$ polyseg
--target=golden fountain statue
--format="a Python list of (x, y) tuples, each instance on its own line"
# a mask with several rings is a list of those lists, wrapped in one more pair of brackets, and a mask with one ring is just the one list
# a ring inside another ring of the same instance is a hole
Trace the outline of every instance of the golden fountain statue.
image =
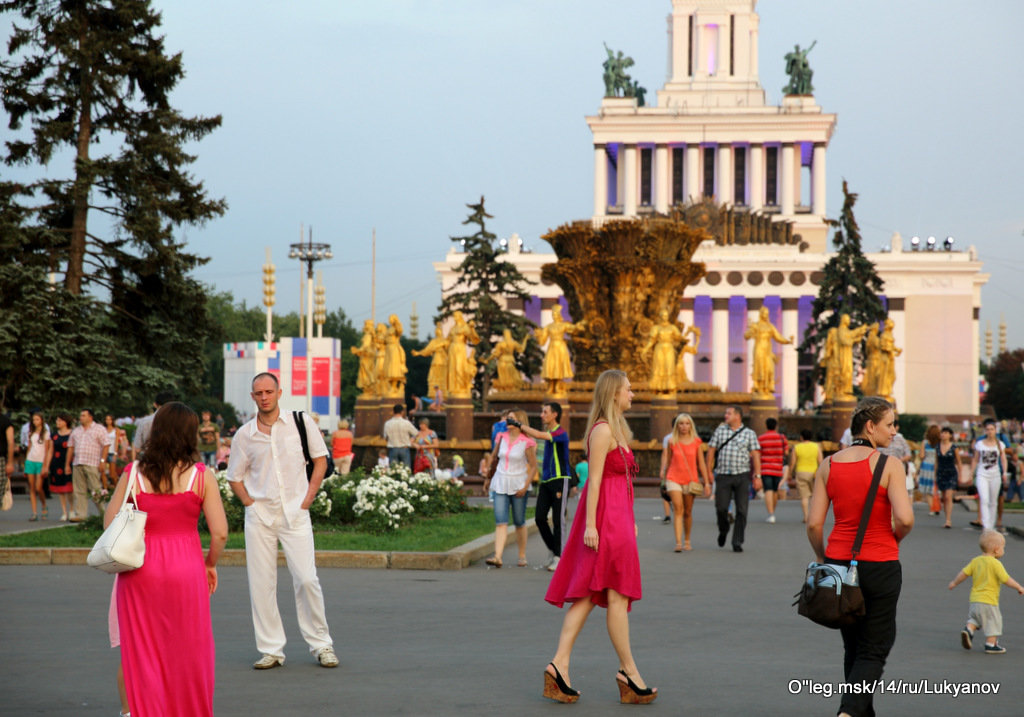
[(641, 357), (646, 361), (650, 359), (650, 376), (648, 384), (651, 391), (674, 394), (677, 389), (676, 345), (684, 342), (683, 333), (677, 324), (669, 320), (669, 312), (663, 308), (659, 313), (659, 320), (651, 329), (648, 340), (641, 350)]
[(769, 309), (763, 305), (759, 312), (759, 320), (748, 327), (744, 334), (744, 339), (753, 339), (752, 393), (757, 396), (764, 397), (770, 397), (774, 395), (775, 387), (775, 369), (776, 357), (772, 349), (772, 340), (782, 344), (793, 344), (793, 336), (787, 339), (782, 336), (771, 322), (769, 318)]
[(828, 330), (819, 365), (825, 369), (825, 378), (823, 387), (824, 401), (833, 401), (839, 394), (839, 386), (841, 369), (839, 363), (839, 356), (837, 348), (837, 328), (833, 327)]
[(443, 335), (442, 322), (436, 322), (435, 327), (435, 335), (422, 350), (412, 350), (413, 356), (432, 356), (428, 374), (428, 390), (432, 392), (435, 387), (440, 387), (441, 391), (447, 393), (448, 387), (448, 350), (450, 342), (449, 338)]
[(884, 329), (880, 337), (879, 352), (882, 358), (880, 363), (882, 367), (877, 386), (877, 395), (884, 397), (891, 403), (896, 402), (892, 396), (895, 377), (895, 358), (902, 353), (902, 348), (896, 348), (892, 329), (894, 325), (893, 320), (887, 318), (884, 324)]
[(388, 392), (388, 387), (387, 376), (385, 370), (385, 365), (387, 349), (387, 325), (381, 323), (376, 325), (374, 337), (374, 345), (376, 353), (375, 366), (375, 389), (376, 395), (382, 397), (387, 396)]
[(842, 314), (840, 320), (835, 339), (836, 362), (839, 372), (835, 398), (853, 399), (853, 347), (863, 339), (870, 326), (864, 325), (854, 328), (850, 327), (850, 314)]
[(453, 315), (454, 323), (448, 334), (449, 345), (448, 352), (448, 394), (455, 398), (470, 398), (477, 365), (469, 345), (476, 345), (480, 340), (473, 323), (466, 321), (461, 311), (455, 311)]
[[(577, 380), (592, 381), (607, 367), (625, 369), (635, 381), (650, 379), (652, 367), (641, 357), (641, 348), (650, 336), (654, 322), (650, 319), (665, 311), (671, 316), (677, 314), (685, 288), (704, 274), (704, 264), (690, 262), (692, 255), (701, 242), (713, 238), (707, 231), (673, 218), (659, 216), (645, 219), (610, 221), (597, 228), (589, 221), (579, 221), (564, 225), (544, 235), (558, 257), (558, 262), (542, 267), (542, 280), (559, 284), (568, 301), (570, 314), (579, 320), (573, 332), (575, 352), (575, 376)], [(544, 379), (558, 383), (567, 371), (550, 375), (546, 359)], [(562, 355), (568, 368), (568, 350)]]
[(883, 359), (880, 350), (879, 328), (877, 323), (872, 323), (865, 338), (864, 374), (861, 383), (861, 390), (865, 396), (878, 396), (878, 387), (883, 368), (882, 363)]
[(351, 353), (359, 357), (359, 367), (357, 379), (357, 385), (361, 390), (360, 398), (376, 398), (378, 395), (376, 390), (377, 378), (376, 366), (377, 362), (377, 352), (375, 344), (375, 335), (374, 322), (368, 318), (364, 323), (364, 330), (358, 347), (354, 346), (350, 348)]
[(405, 351), (400, 342), (403, 331), (403, 327), (397, 315), (392, 313), (388, 319), (388, 323), (385, 329), (385, 350), (384, 373), (387, 383), (387, 397), (392, 398), (404, 398), (407, 368)]
[[(683, 342), (679, 350), (676, 368), (676, 381), (678, 387), (684, 387), (691, 382), (686, 372), (685, 361), (685, 355), (690, 354), (695, 356), (698, 352), (702, 334), (700, 328), (694, 325), (690, 325), (683, 333)], [(691, 343), (686, 338), (687, 335), (692, 335), (695, 340)]]
[(498, 391), (513, 391), (521, 389), (524, 382), (516, 362), (516, 355), (525, 351), (527, 341), (525, 337), (520, 343), (513, 339), (510, 329), (504, 329), (502, 339), (493, 347), (490, 359), (496, 360), (497, 368), (496, 376), (492, 384), (492, 388)]
[(566, 381), (571, 381), (574, 376), (566, 336), (582, 331), (585, 327), (584, 321), (574, 324), (565, 321), (562, 317), (562, 309), (560, 304), (555, 304), (551, 309), (552, 323), (535, 330), (535, 337), (539, 345), (543, 347), (546, 342), (548, 346), (542, 366), (542, 378), (546, 382), (548, 395), (555, 397), (566, 397)]

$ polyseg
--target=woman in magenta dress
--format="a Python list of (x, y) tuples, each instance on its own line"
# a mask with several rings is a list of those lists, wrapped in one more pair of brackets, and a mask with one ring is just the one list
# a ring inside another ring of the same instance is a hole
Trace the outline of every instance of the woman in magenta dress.
[(633, 397), (628, 378), (623, 371), (607, 370), (596, 381), (586, 434), (589, 474), (562, 558), (548, 588), (545, 599), (557, 607), (572, 603), (564, 619), (555, 656), (545, 669), (544, 696), (563, 702), (575, 702), (580, 694), (570, 686), (568, 677), (571, 654), (576, 639), (594, 606), (607, 608), (607, 629), (619, 661), (616, 681), (622, 703), (647, 703), (657, 698), (657, 690), (646, 686), (633, 660), (629, 639), (628, 614), (632, 602), (642, 597), (636, 526), (633, 511), (633, 479), (639, 470), (628, 443), (632, 436), (624, 417)]
[[(217, 563), (227, 538), (227, 524), (216, 480), (197, 459), (198, 417), (183, 403), (172, 402), (160, 407), (153, 420), (150, 437), (137, 463), (134, 500), (139, 509), (147, 513), (145, 562), (141, 568), (120, 574), (116, 582), (117, 613), (125, 687), (132, 717), (212, 716), (215, 671), (214, 650), (209, 601), (217, 586)], [(126, 469), (105, 514), (105, 525), (113, 519), (128, 488), (130, 471)], [(205, 565), (197, 525), (200, 510), (205, 515), (211, 538)]]

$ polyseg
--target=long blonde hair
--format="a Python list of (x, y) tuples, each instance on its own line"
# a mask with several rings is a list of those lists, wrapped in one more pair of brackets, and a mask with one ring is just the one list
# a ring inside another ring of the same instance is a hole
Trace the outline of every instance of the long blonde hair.
[(690, 426), (690, 433), (691, 439), (698, 438), (696, 431), (696, 427), (692, 418), (688, 413), (681, 413), (674, 419), (672, 431), (670, 436), (669, 443), (674, 444), (678, 443), (680, 437), (678, 427), (684, 420), (689, 422)]
[(615, 399), (619, 391), (625, 386), (627, 379), (626, 373), (620, 370), (610, 369), (601, 373), (595, 384), (592, 403), (589, 414), (585, 433), (587, 440), (586, 451), (589, 456), (589, 438), (591, 430), (596, 423), (602, 419), (608, 422), (614, 439), (620, 444), (628, 444), (633, 435)]

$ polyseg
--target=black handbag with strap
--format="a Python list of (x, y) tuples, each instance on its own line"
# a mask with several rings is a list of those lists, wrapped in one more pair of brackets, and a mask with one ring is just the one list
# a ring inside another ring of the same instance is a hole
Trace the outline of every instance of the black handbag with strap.
[(865, 606), (857, 569), (857, 560), (887, 458), (886, 454), (879, 454), (867, 494), (858, 529), (852, 548), (850, 566), (811, 562), (807, 567), (804, 581), (795, 597), (794, 605), (798, 606), (798, 613), (819, 624), (835, 629), (854, 624), (865, 614)]
[[(311, 480), (314, 468), (314, 462), (310, 454), (307, 434), (302, 411), (292, 411), (294, 421), (300, 437), (305, 464), (305, 468), (308, 481)], [(327, 467), (324, 476), (325, 480), (335, 473), (334, 465), (332, 460), (326, 460)]]

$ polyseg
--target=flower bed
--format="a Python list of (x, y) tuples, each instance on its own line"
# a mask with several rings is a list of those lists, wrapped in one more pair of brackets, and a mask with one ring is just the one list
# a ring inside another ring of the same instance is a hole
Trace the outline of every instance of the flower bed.
[[(464, 511), (468, 509), (461, 480), (445, 478), (436, 479), (426, 472), (413, 474), (403, 463), (384, 469), (376, 467), (368, 474), (360, 467), (346, 475), (334, 475), (324, 481), (310, 509), (310, 515), (316, 527), (327, 528), (342, 525), (353, 525), (368, 532), (382, 533), (394, 531), (417, 518)], [(244, 508), (232, 491), (226, 477), (226, 471), (217, 475), (230, 530), (241, 530), (244, 526)]]

